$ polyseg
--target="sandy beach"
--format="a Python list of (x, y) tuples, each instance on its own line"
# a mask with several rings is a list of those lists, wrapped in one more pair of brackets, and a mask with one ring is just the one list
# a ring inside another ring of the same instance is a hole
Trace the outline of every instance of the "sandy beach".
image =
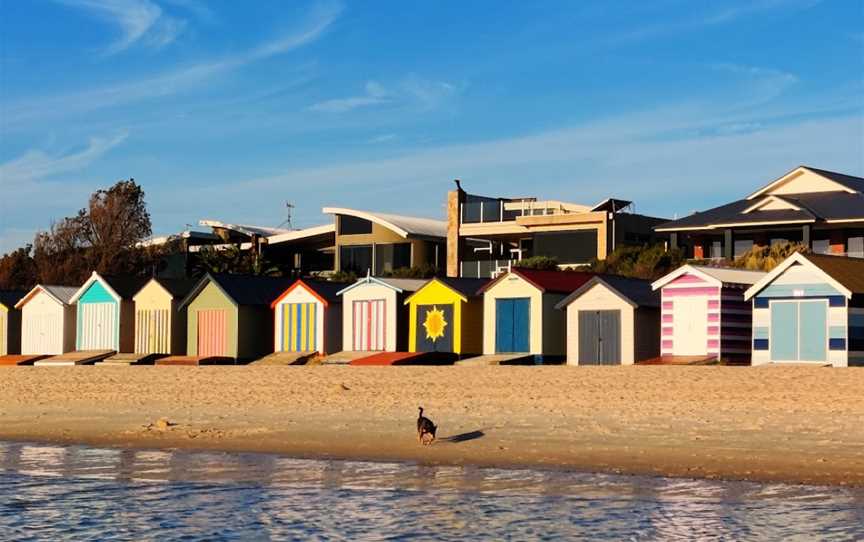
[[(864, 486), (864, 402), (864, 370), (801, 367), (594, 367), (501, 367), (147, 367), (1, 368), (0, 382), (0, 439), (144, 448), (175, 448), (275, 452), (292, 456), (577, 469), (590, 471), (821, 484)], [(415, 426), (418, 404), (439, 426), (439, 440), (429, 448), (417, 444)]]

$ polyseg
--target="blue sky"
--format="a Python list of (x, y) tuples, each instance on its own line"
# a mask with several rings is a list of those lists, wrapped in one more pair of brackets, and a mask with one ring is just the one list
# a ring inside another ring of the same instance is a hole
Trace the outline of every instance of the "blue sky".
[(320, 207), (331, 205), (443, 218), (445, 198), (454, 178), (461, 178), (469, 191), (488, 195), (529, 196), (591, 204), (611, 196), (635, 200), (638, 212), (672, 218), (739, 198), (800, 164), (864, 175), (864, 2), (801, 0), (601, 2), (205, 2), (201, 0), (0, 0), (0, 253), (30, 240), (34, 232), (84, 206), (91, 191), (132, 176), (145, 187), (156, 234), (177, 233), (202, 218), (274, 226), (285, 220), (284, 202), (294, 202), (296, 227), (326, 223)]

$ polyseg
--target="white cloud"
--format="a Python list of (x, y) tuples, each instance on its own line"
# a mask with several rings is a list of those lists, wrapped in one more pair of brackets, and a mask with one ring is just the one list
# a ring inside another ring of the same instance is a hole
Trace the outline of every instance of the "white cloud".
[(5, 188), (66, 173), (82, 170), (111, 150), (125, 141), (128, 135), (125, 131), (108, 137), (91, 137), (86, 147), (76, 152), (57, 153), (51, 154), (40, 149), (29, 150), (19, 157), (6, 162), (0, 165), (0, 179)]
[(129, 82), (59, 95), (37, 97), (15, 103), (3, 103), (5, 128), (7, 130), (36, 118), (50, 118), (77, 113), (87, 112), (169, 95), (196, 88), (205, 82), (217, 76), (240, 68), (248, 64), (292, 51), (319, 39), (341, 13), (341, 8), (335, 6), (325, 9), (316, 9), (310, 16), (305, 26), (294, 32), (282, 35), (251, 50), (210, 61), (202, 62)]
[(343, 113), (366, 107), (385, 106), (413, 106), (423, 111), (437, 108), (450, 98), (458, 93), (462, 89), (453, 84), (441, 81), (430, 81), (412, 75), (398, 82), (390, 89), (375, 81), (368, 81), (365, 86), (365, 93), (361, 95), (325, 100), (311, 105), (307, 109), (311, 111), (325, 113)]
[(395, 140), (397, 135), (393, 133), (388, 133), (386, 134), (381, 134), (373, 137), (368, 140), (368, 143), (376, 144), (377, 143), (383, 143)]
[(366, 83), (364, 95), (344, 98), (332, 99), (319, 102), (312, 105), (308, 108), (311, 111), (327, 113), (342, 113), (363, 107), (377, 106), (388, 102), (390, 98), (386, 89), (381, 85), (373, 80)]
[(144, 42), (155, 47), (161, 47), (170, 43), (180, 34), (185, 26), (185, 21), (166, 15), (160, 7), (149, 0), (55, 0), (61, 3), (87, 12), (98, 18), (115, 25), (120, 29), (121, 35), (103, 52), (107, 55), (116, 54), (125, 50), (139, 42)]

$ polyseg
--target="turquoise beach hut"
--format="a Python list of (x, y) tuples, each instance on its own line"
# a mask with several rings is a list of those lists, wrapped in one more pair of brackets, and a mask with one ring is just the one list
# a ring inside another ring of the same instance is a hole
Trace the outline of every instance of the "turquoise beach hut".
[(70, 301), (76, 305), (77, 324), (76, 337), (76, 350), (113, 350), (119, 352), (134, 352), (134, 307), (133, 296), (149, 280), (145, 277), (117, 276), (102, 276), (94, 271), (91, 276), (76, 293)]

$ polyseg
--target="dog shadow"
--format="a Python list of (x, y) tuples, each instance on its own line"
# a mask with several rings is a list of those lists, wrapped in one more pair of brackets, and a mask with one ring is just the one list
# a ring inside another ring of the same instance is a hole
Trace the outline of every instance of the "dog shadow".
[(472, 431), (450, 436), (441, 440), (451, 443), (460, 443), (478, 439), (485, 436), (485, 432), (482, 430), (475, 430)]

